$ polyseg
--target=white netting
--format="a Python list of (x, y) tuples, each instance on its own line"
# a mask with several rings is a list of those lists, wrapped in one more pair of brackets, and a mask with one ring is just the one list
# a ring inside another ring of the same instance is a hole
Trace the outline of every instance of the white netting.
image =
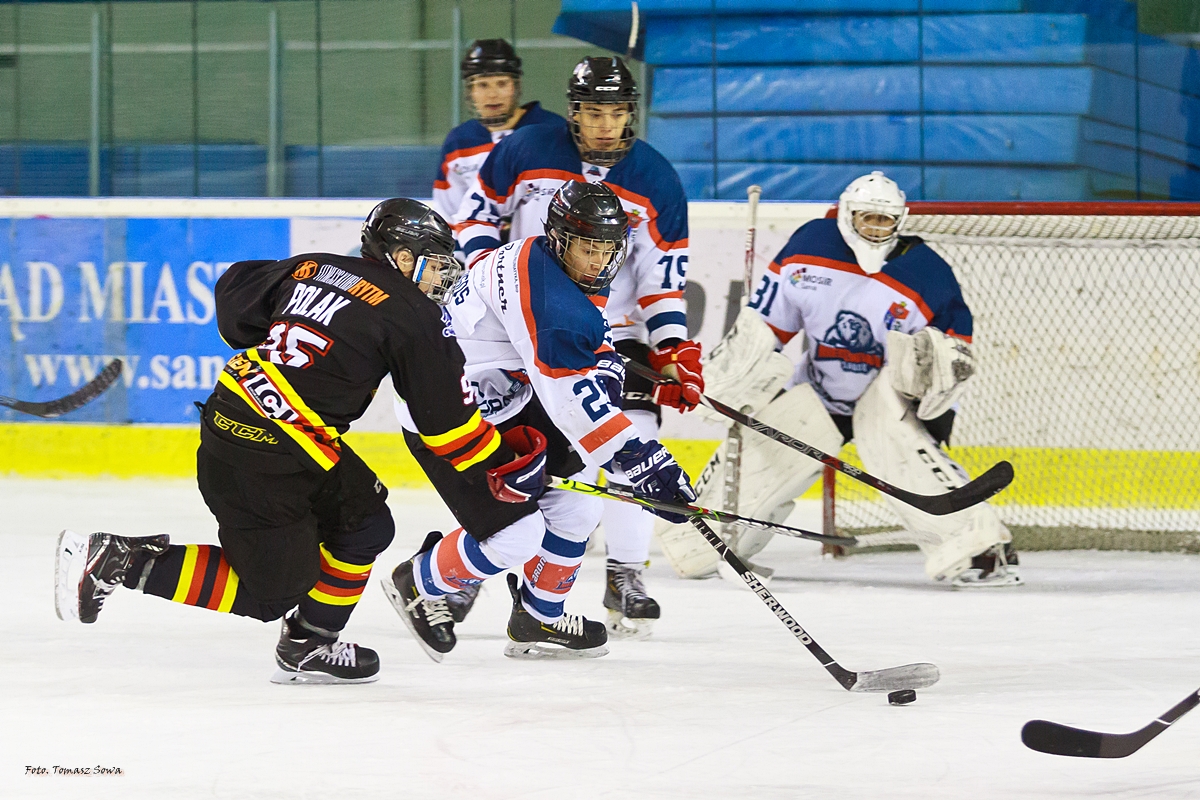
[[(1200, 525), (1200, 218), (1192, 216), (913, 215), (904, 230), (920, 235), (953, 266), (975, 319), (974, 344), (980, 375), (960, 407), (949, 452), (975, 475), (1002, 457), (1015, 463), (1017, 480), (996, 502), (1002, 518), (1028, 546), (1143, 546), (1132, 532), (1172, 533), (1167, 547), (1194, 548)], [(891, 529), (899, 525), (878, 494), (842, 476), (837, 482), (837, 525), (842, 530)]]

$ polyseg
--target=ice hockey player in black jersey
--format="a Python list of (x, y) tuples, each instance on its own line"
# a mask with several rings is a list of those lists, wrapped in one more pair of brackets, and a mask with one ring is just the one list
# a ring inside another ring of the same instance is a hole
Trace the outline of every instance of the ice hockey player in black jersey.
[(454, 239), (438, 214), (414, 200), (392, 199), (377, 205), (363, 225), (361, 258), (314, 252), (278, 261), (244, 261), (232, 265), (216, 284), (217, 327), (227, 343), (241, 350), (228, 361), (203, 409), (196, 472), (200, 491), (218, 523), (219, 546), (170, 544), (167, 536), (128, 537), (102, 532), (86, 537), (66, 531), (60, 536), (56, 575), (56, 605), (60, 618), (94, 623), (107, 597), (120, 585), (183, 604), (270, 621), (284, 617), (273, 681), (281, 683), (356, 683), (377, 680), (380, 662), (375, 651), (338, 639), (366, 585), (376, 557), (392, 542), (394, 526), (384, 485), (342, 438), (352, 421), (362, 415), (383, 378), (390, 374), (396, 393), (406, 401), (421, 440), (455, 443), (436, 452), (469, 479), (486, 484), (486, 472), (515, 458), (492, 425), (482, 419), (463, 376), (464, 355), (444, 326), (440, 303), (462, 267), (451, 257)]

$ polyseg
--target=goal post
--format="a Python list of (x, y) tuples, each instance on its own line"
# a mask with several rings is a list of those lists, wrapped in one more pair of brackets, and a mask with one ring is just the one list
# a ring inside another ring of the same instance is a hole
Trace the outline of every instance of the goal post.
[[(920, 236), (952, 266), (974, 317), (973, 345), (979, 369), (974, 383), (960, 405), (948, 452), (974, 476), (1002, 458), (1014, 463), (1015, 483), (991, 501), (1012, 531), (1018, 549), (1131, 549), (1200, 552), (1200, 204), (1114, 202), (1110, 203), (912, 203), (902, 233)], [(842, 476), (826, 493), (826, 517), (836, 517), (835, 529), (847, 533), (895, 529), (900, 526), (878, 493)], [(842, 456), (856, 459), (851, 445)]]

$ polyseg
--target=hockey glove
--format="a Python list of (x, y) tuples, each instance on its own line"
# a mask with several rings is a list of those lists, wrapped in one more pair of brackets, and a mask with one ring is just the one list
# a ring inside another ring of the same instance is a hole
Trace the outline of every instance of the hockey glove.
[[(687, 475), (664, 446), (654, 439), (645, 443), (633, 438), (613, 458), (613, 464), (622, 470), (633, 485), (636, 492), (659, 501), (691, 503), (697, 499)], [(660, 517), (676, 524), (687, 522), (686, 516), (662, 511), (653, 511)]]
[(515, 460), (487, 471), (488, 486), (494, 497), (503, 502), (520, 503), (538, 499), (545, 491), (547, 458), (546, 453), (547, 440), (541, 432), (529, 426), (517, 426), (502, 434), (502, 438), (518, 456)]
[(656, 384), (652, 396), (655, 403), (677, 408), (681, 411), (693, 410), (699, 403), (704, 389), (701, 362), (701, 348), (699, 344), (689, 340), (659, 347), (649, 352), (649, 362), (651, 367), (665, 375), (676, 380), (678, 384)]
[(597, 377), (607, 393), (611, 405), (619, 409), (623, 407), (623, 388), (626, 372), (623, 359), (616, 352), (607, 352), (598, 356), (597, 367)]

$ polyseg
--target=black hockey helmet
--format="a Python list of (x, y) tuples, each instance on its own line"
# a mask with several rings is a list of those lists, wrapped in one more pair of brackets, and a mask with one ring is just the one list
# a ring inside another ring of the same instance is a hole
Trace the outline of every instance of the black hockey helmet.
[[(586, 57), (576, 65), (569, 81), (567, 94), (571, 132), (583, 160), (602, 166), (612, 166), (621, 160), (631, 149), (636, 138), (635, 128), (638, 98), (640, 94), (634, 77), (620, 57)], [(623, 104), (629, 113), (629, 118), (615, 148), (600, 150), (586, 146), (580, 132), (580, 106), (585, 103), (592, 104)]]
[(552, 250), (565, 272), (588, 295), (597, 294), (612, 282), (626, 259), (628, 244), (628, 217), (615, 193), (606, 185), (573, 180), (563, 184), (554, 195), (548, 208), (545, 229)]
[(465, 80), (474, 76), (495, 74), (522, 75), (522, 62), (511, 45), (505, 39), (481, 39), (473, 41), (460, 65), (461, 77)]
[(381, 202), (369, 213), (361, 228), (361, 252), (363, 257), (386, 263), (403, 272), (392, 255), (396, 247), (403, 247), (412, 254), (414, 263), (411, 278), (425, 294), (438, 303), (445, 303), (450, 288), (463, 271), (463, 267), (453, 256), (455, 241), (449, 226), (439, 214), (418, 201), (406, 198), (393, 198)]
[(513, 92), (511, 100), (503, 110), (493, 109), (492, 113), (480, 108), (472, 97), (467, 97), (475, 117), (485, 126), (503, 125), (512, 117), (519, 103), (520, 92), (521, 60), (511, 45), (505, 39), (480, 39), (472, 43), (460, 66), (461, 75), (470, 96), (472, 85), (476, 80), (491, 76), (504, 75), (511, 77), (513, 84)]

